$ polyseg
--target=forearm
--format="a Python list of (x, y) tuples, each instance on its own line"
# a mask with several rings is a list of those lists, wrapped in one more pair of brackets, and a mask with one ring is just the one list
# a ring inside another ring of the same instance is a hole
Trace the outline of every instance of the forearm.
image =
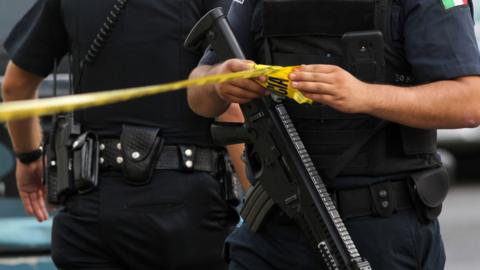
[(30, 152), (36, 149), (41, 145), (42, 139), (42, 133), (38, 118), (33, 118), (35, 119), (21, 120), (7, 123), (8, 131), (12, 142), (13, 148), (16, 153), (23, 153)]
[(367, 90), (369, 92), (367, 96), (370, 100), (365, 113), (394, 122), (413, 127), (429, 129), (442, 128), (456, 128), (475, 127), (480, 124), (480, 77), (463, 77), (455, 80), (447, 80), (411, 87), (401, 87), (382, 85), (368, 85)]
[[(220, 97), (217, 93), (213, 84), (208, 85), (189, 87), (187, 92), (188, 102), (191, 109), (196, 113), (202, 116), (207, 117), (215, 117), (221, 114), (226, 111), (230, 103), (220, 98)], [(194, 69), (190, 75), (190, 79), (202, 77), (209, 75), (214, 67), (212, 66), (203, 65), (198, 67)]]
[[(21, 69), (11, 62), (10, 62), (7, 68), (2, 87), (2, 94), (4, 101), (8, 102), (11, 101), (33, 99), (37, 98), (36, 90), (42, 78), (27, 72)], [(28, 119), (8, 122), (7, 127), (12, 141), (13, 147), (15, 152), (29, 152), (38, 148), (42, 140), (40, 123), (38, 118), (32, 118)]]

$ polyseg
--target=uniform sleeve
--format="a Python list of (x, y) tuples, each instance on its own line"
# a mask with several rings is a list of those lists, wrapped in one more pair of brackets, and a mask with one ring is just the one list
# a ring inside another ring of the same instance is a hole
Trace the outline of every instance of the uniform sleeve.
[[(251, 30), (251, 22), (253, 14), (257, 1), (255, 0), (233, 0), (228, 13), (228, 19), (234, 33), (244, 53), (247, 58), (252, 59), (254, 55), (254, 47), (253, 34)], [(212, 65), (218, 62), (215, 54), (209, 47), (200, 61), (200, 64), (207, 65)]]
[(35, 4), (15, 26), (5, 41), (4, 46), (11, 60), (17, 65), (23, 69), (43, 77), (45, 77), (52, 72), (54, 60), (60, 61), (68, 49), (68, 41), (61, 14), (60, 5), (60, 0), (38, 0)]
[(480, 74), (480, 59), (478, 46), (475, 37), (474, 29), (470, 9), (467, 5), (462, 5), (450, 7), (448, 3), (459, 1), (439, 0), (404, 0), (404, 44), (405, 54), (412, 67), (412, 72), (418, 83), (424, 83), (438, 80), (451, 79), (463, 76), (474, 75)]
[(222, 7), (224, 11), (228, 11), (229, 8), (231, 3), (231, 0), (205, 0), (203, 2), (205, 3), (203, 4), (204, 10), (204, 14), (210, 10), (217, 7)]

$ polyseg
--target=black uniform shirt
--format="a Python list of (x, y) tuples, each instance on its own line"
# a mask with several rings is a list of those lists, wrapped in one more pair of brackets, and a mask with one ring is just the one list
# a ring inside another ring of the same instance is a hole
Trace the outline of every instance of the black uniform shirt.
[[(404, 50), (408, 62), (411, 66), (413, 75), (418, 83), (422, 83), (471, 75), (480, 75), (480, 55), (473, 27), (473, 22), (468, 4), (447, 9), (443, 5), (441, 0), (393, 0), (391, 27), (393, 39), (399, 50)], [(228, 18), (238, 40), (247, 58), (254, 60), (256, 50), (254, 36), (262, 29), (260, 16), (254, 13), (259, 10), (256, 5), (261, 4), (261, 0), (233, 0)], [(204, 64), (211, 64), (216, 62), (214, 53), (208, 51), (200, 62)]]
[[(155, 1), (151, 0), (133, 0), (129, 2), (94, 64), (85, 66), (81, 81), (76, 88), (76, 93), (156, 84), (185, 79), (201, 57), (202, 51), (190, 51), (183, 48), (183, 41), (195, 22), (208, 10), (217, 6), (228, 4), (229, 0), (190, 0), (186, 1), (172, 0)], [(59, 0), (38, 0), (12, 31), (4, 45), (12, 61), (22, 68), (35, 74), (46, 76), (52, 71), (54, 59), (59, 59), (70, 50), (74, 57), (74, 74), (78, 75), (79, 60), (83, 58), (116, 0), (74, 0), (62, 1), (61, 6)], [(161, 127), (168, 143), (194, 143), (202, 145), (211, 145), (209, 133), (210, 119), (203, 118), (193, 113), (188, 106), (186, 99), (186, 92), (183, 90), (170, 93), (143, 98), (133, 101), (84, 110), (76, 112), (76, 117), (83, 125), (83, 129), (90, 129), (109, 134), (118, 134), (122, 123)]]
[[(393, 0), (391, 27), (394, 44), (399, 50), (404, 50), (407, 61), (411, 65), (414, 78), (419, 83), (423, 83), (471, 75), (480, 75), (480, 55), (474, 32), (471, 14), (468, 5), (459, 6), (446, 9), (441, 0)], [(255, 8), (262, 0), (233, 0), (228, 14), (228, 18), (234, 32), (247, 58), (255, 60), (257, 50), (254, 38), (262, 29), (261, 15), (255, 13), (262, 9)], [(332, 188), (349, 188), (367, 185), (377, 182), (383, 181), (388, 178), (383, 176), (373, 177), (354, 176), (356, 177), (340, 177), (332, 183)], [(213, 64), (217, 62), (214, 51), (207, 51), (200, 62), (202, 64)], [(388, 179), (401, 179), (405, 176), (400, 174), (393, 176), (389, 176)]]

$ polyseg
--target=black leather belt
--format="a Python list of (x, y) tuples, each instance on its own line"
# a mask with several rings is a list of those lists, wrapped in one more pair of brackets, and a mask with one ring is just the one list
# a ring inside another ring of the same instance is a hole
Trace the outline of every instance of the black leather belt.
[[(336, 202), (337, 209), (343, 220), (356, 217), (369, 216), (374, 216), (389, 217), (397, 211), (412, 208), (413, 204), (410, 194), (407, 180), (402, 180), (398, 181), (388, 181), (375, 184), (366, 187), (344, 190), (338, 190), (333, 193), (332, 197)], [(284, 225), (292, 225), (296, 224), (293, 219), (289, 218), (283, 211), (278, 208), (274, 212), (274, 222)]]
[(399, 181), (388, 181), (375, 184), (366, 187), (347, 190), (339, 190), (334, 193), (334, 197), (337, 203), (337, 208), (341, 216), (345, 219), (363, 216), (374, 216), (389, 217), (396, 211), (411, 208), (413, 207), (412, 199), (410, 194), (407, 180), (401, 180)]
[[(216, 173), (218, 168), (218, 162), (221, 152), (211, 148), (205, 148), (192, 145), (164, 145), (162, 149), (158, 160), (154, 169), (161, 170), (171, 170), (194, 171), (202, 171), (212, 173)], [(105, 139), (100, 141), (100, 156), (99, 160), (100, 164), (100, 171), (120, 171), (124, 160), (121, 142), (117, 139)], [(139, 154), (133, 151), (132, 155)]]

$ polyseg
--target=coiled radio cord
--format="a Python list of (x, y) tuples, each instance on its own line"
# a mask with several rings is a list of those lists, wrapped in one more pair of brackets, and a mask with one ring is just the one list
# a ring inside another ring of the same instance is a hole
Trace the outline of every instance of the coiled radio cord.
[(93, 64), (109, 38), (112, 31), (119, 19), (129, 0), (117, 0), (104, 22), (99, 31), (92, 42), (86, 54), (80, 64), (80, 66), (82, 69), (85, 63), (89, 64)]

